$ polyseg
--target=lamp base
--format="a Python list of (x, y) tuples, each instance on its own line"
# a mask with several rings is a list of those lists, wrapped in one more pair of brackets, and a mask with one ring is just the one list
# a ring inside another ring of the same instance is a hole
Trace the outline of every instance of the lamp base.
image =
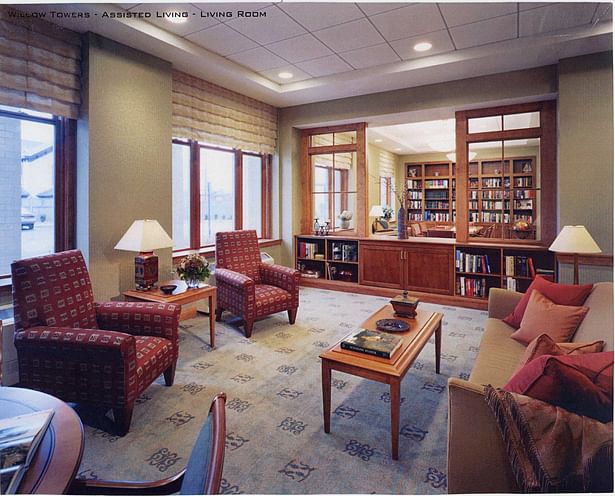
[(141, 252), (135, 258), (135, 279), (136, 289), (140, 291), (146, 291), (155, 287), (158, 280), (158, 257), (152, 252)]

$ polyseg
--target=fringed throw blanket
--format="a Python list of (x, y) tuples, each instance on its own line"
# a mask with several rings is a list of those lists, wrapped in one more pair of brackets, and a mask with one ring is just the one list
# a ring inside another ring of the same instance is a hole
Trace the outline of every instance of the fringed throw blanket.
[(521, 492), (613, 492), (613, 455), (612, 451), (613, 423), (602, 423), (594, 419), (574, 414), (566, 410), (532, 398), (514, 393), (509, 393), (487, 386), (485, 391), (487, 402), (494, 414), (505, 443), (513, 471)]

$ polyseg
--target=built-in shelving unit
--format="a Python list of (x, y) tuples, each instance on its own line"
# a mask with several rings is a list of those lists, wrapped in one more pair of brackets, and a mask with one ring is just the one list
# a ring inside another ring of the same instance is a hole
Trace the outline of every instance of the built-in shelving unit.
[(333, 280), (354, 283), (358, 283), (358, 240), (334, 237), (308, 236), (297, 236), (296, 241), (296, 268), (300, 271), (303, 278)]

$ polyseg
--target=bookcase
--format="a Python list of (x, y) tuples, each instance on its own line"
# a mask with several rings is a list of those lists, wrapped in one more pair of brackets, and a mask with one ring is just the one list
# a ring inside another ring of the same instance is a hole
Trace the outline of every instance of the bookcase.
[(496, 287), (525, 292), (536, 275), (540, 275), (548, 279), (554, 280), (555, 274), (555, 255), (543, 248), (527, 248), (494, 247), (467, 245), (456, 245), (455, 256), (455, 295), (471, 298), (486, 299), (490, 288)]
[(358, 240), (345, 238), (333, 237), (305, 236), (297, 236), (296, 241), (296, 268), (300, 271), (303, 278), (332, 280), (358, 283), (359, 263), (359, 257)]
[[(537, 202), (536, 158), (531, 156), (505, 158), (501, 160), (476, 160), (469, 163), (468, 176), (468, 221), (480, 226), (497, 225), (492, 237), (510, 237), (505, 230), (510, 229), (515, 222), (522, 220), (532, 225), (536, 220)], [(455, 163), (450, 162), (405, 163), (406, 175), (408, 221), (433, 221), (443, 223), (455, 223), (456, 213), (456, 190)], [(536, 237), (533, 231), (525, 235), (528, 239)]]

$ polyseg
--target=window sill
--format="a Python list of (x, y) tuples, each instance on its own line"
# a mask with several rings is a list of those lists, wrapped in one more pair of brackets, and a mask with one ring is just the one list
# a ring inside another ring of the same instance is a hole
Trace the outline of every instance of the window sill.
[[(282, 241), (279, 239), (258, 239), (259, 248), (262, 248), (281, 245)], [(201, 248), (198, 252), (199, 254), (207, 258), (215, 256), (215, 246), (209, 246)], [(173, 263), (179, 262), (180, 259), (190, 254), (195, 253), (195, 250), (181, 250), (183, 251), (173, 252)]]

